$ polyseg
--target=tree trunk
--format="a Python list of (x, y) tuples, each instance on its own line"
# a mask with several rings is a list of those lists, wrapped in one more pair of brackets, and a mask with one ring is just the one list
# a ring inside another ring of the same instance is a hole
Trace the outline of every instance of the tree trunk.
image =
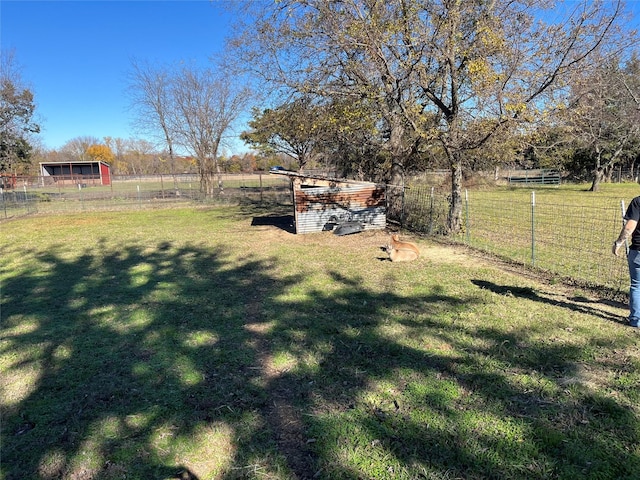
[(404, 199), (404, 163), (405, 157), (404, 140), (404, 130), (402, 120), (399, 115), (391, 113), (388, 118), (390, 129), (389, 149), (391, 156), (392, 165), (391, 166), (387, 190), (387, 218), (403, 223)]
[(604, 177), (604, 172), (602, 168), (598, 167), (594, 172), (594, 174), (592, 184), (590, 191), (595, 192), (599, 190), (600, 183), (601, 183)]
[(198, 162), (200, 178), (201, 192), (205, 198), (212, 198), (214, 191), (214, 174), (215, 172), (212, 159), (206, 157), (204, 158), (198, 159)]
[(599, 184), (603, 181), (604, 177), (604, 171), (602, 167), (601, 156), (602, 154), (598, 145), (595, 146), (596, 158), (595, 167), (593, 172), (593, 176), (592, 185), (589, 191), (595, 192), (599, 190)]
[(173, 150), (173, 146), (171, 141), (167, 139), (168, 145), (168, 149), (170, 165), (170, 170), (174, 185), (174, 189), (177, 193), (179, 190), (179, 186), (175, 170), (175, 155)]
[(201, 175), (201, 190), (205, 198), (212, 198), (214, 189), (214, 175), (210, 172), (202, 172)]
[(449, 234), (456, 234), (460, 232), (462, 224), (462, 164), (459, 158), (459, 154), (454, 154), (452, 158), (450, 166), (451, 172), (451, 197), (447, 227)]
[(392, 163), (389, 180), (389, 184), (387, 187), (387, 216), (389, 219), (397, 221), (402, 224), (403, 223), (404, 189), (404, 169), (402, 163), (395, 161)]

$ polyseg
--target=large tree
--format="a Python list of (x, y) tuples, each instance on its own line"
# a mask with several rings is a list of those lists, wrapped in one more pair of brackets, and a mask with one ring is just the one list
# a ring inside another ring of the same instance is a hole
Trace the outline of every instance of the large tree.
[[(143, 61), (133, 60), (128, 79), (129, 83), (128, 88), (132, 110), (134, 114), (133, 125), (138, 131), (155, 137), (167, 149), (170, 171), (173, 176), (175, 172), (176, 151), (175, 153), (176, 142), (175, 137), (176, 133), (173, 110), (173, 100), (171, 94), (172, 74), (171, 70), (162, 66), (155, 66)], [(174, 175), (174, 184), (177, 189), (177, 180)]]
[(197, 69), (185, 67), (174, 77), (172, 85), (172, 95), (177, 116), (175, 123), (176, 140), (197, 159), (202, 191), (208, 196), (213, 195), (215, 187), (214, 180), (217, 175), (217, 188), (222, 193), (223, 187), (219, 157), (219, 150), (225, 137), (245, 107), (249, 93), (245, 88), (238, 88), (230, 77), (219, 74), (210, 69)]
[(255, 107), (253, 111), (253, 118), (249, 123), (249, 129), (241, 134), (241, 139), (267, 155), (284, 154), (292, 158), (297, 162), (299, 170), (303, 170), (312, 159), (315, 165), (321, 162), (328, 169), (334, 169), (346, 176), (354, 176), (360, 179), (382, 181), (386, 175), (380, 173), (387, 165), (388, 156), (383, 152), (385, 132), (380, 131), (375, 111), (366, 100), (354, 101), (342, 101), (338, 98), (330, 98), (321, 103), (305, 96), (292, 100), (286, 101), (274, 108), (261, 110)]
[(591, 154), (593, 169), (592, 191), (597, 191), (601, 182), (611, 174), (612, 168), (628, 154), (637, 148), (635, 144), (640, 134), (640, 85), (638, 63), (637, 57), (632, 57), (626, 63), (617, 58), (602, 61), (594, 69), (587, 72), (580, 72), (572, 83), (572, 95), (570, 105), (566, 112), (567, 120), (578, 142), (583, 149)]
[(190, 65), (185, 65), (178, 69), (161, 66), (153, 68), (147, 64), (134, 63), (130, 77), (130, 99), (136, 113), (135, 124), (147, 133), (154, 132), (162, 139), (169, 152), (172, 164), (174, 160), (176, 146), (196, 157), (201, 184), (201, 190), (205, 196), (213, 196), (217, 176), (217, 189), (223, 191), (221, 172), (218, 158), (219, 149), (246, 105), (249, 93), (246, 88), (237, 86), (233, 79), (222, 71)]
[(386, 137), (384, 146), (391, 159), (387, 181), (393, 186), (390, 190), (390, 216), (399, 215), (401, 189), (406, 164), (422, 141), (437, 141), (448, 160), (452, 178), (449, 230), (456, 233), (461, 227), (463, 165), (473, 151), (481, 147), (499, 130), (549, 113), (573, 71), (584, 66), (593, 52), (604, 45), (625, 39), (615, 25), (620, 13), (620, 2), (587, 1), (553, 2), (542, 0), (402, 0), (395, 2), (380, 0), (282, 0), (261, 11), (256, 21), (235, 44), (247, 65), (273, 87), (327, 97), (356, 100), (366, 99), (375, 106)]
[(307, 98), (299, 98), (273, 109), (253, 110), (253, 119), (248, 123), (249, 129), (242, 133), (240, 138), (248, 144), (260, 150), (266, 154), (275, 154), (282, 153), (291, 157), (297, 162), (299, 170), (303, 171), (307, 164), (318, 152), (318, 146), (322, 141), (325, 132), (322, 126), (324, 118), (321, 106), (315, 105)]
[(30, 137), (40, 131), (40, 127), (34, 120), (35, 104), (33, 92), (24, 85), (16, 65), (13, 52), (2, 50), (0, 54), (0, 172), (15, 170), (20, 163), (28, 164), (32, 148)]

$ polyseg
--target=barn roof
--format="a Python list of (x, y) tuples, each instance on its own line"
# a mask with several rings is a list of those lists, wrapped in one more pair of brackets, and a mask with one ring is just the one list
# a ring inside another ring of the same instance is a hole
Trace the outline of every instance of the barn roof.
[(40, 162), (40, 165), (59, 165), (80, 164), (91, 164), (100, 163), (105, 165), (110, 166), (110, 164), (102, 160), (70, 160), (66, 161), (52, 161)]

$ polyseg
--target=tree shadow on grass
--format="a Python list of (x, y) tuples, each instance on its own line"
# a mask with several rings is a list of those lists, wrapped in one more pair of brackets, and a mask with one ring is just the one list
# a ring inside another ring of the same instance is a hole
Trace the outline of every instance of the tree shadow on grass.
[[(34, 257), (32, 269), (8, 278), (3, 287), (1, 354), (9, 364), (4, 373), (1, 470), (5, 479), (174, 478), (394, 478), (437, 477), (493, 478), (509, 477), (546, 478), (583, 472), (623, 477), (639, 464), (636, 455), (608, 442), (609, 434), (588, 426), (602, 415), (616, 420), (622, 440), (637, 439), (637, 418), (611, 399), (596, 398), (564, 404), (541, 390), (523, 388), (510, 380), (509, 371), (536, 369), (536, 362), (503, 345), (521, 343), (527, 332), (502, 333), (489, 329), (470, 332), (447, 316), (451, 312), (462, 312), (481, 301), (480, 297), (452, 295), (434, 285), (429, 292), (403, 298), (390, 289), (379, 293), (362, 288), (362, 281), (339, 270), (328, 272), (335, 288), (310, 290), (298, 297), (286, 297), (304, 278), (280, 273), (275, 259), (247, 257), (234, 260), (233, 252), (161, 243), (155, 246), (88, 251), (70, 260), (60, 251), (23, 254)], [(569, 347), (531, 345), (535, 359), (573, 357)], [(492, 435), (486, 424), (503, 421), (521, 433), (504, 439), (504, 428)], [(603, 458), (585, 459), (579, 452), (601, 447)], [(434, 347), (406, 342), (407, 336), (421, 336)], [(368, 456), (386, 466), (382, 472), (371, 471)], [(481, 338), (480, 347), (469, 340), (472, 334)]]
[[(326, 478), (518, 478), (583, 477), (632, 478), (640, 464), (640, 457), (627, 449), (638, 440), (638, 419), (630, 408), (601, 394), (557, 396), (558, 387), (567, 391), (582, 382), (576, 369), (584, 360), (580, 345), (528, 342), (528, 332), (523, 329), (507, 333), (489, 328), (467, 328), (464, 323), (447, 320), (446, 312), (463, 312), (484, 301), (482, 297), (449, 295), (436, 285), (426, 294), (403, 298), (392, 294), (374, 295), (359, 288), (361, 281), (334, 273), (333, 278), (344, 285), (344, 291), (337, 296), (314, 291), (313, 302), (306, 306), (298, 305), (290, 328), (301, 323), (309, 336), (318, 340), (332, 336), (331, 354), (326, 356), (314, 381), (331, 385), (311, 394), (315, 424), (312, 430), (319, 438), (318, 450), (324, 453), (319, 471)], [(388, 468), (375, 474), (365, 474), (354, 465), (339, 463), (347, 450), (366, 467), (371, 457), (386, 458)], [(406, 336), (423, 335), (434, 344), (434, 350), (405, 345)], [(381, 327), (396, 331), (398, 323), (408, 328), (401, 342), (380, 334)], [(333, 304), (332, 315), (316, 323), (317, 306)], [(373, 395), (377, 400), (367, 400), (363, 392), (372, 391), (372, 385), (386, 385), (386, 392)], [(448, 355), (435, 345), (438, 340), (464, 354)], [(386, 312), (402, 309), (401, 318), (387, 318)], [(532, 377), (522, 383), (514, 382), (513, 375)], [(610, 439), (619, 433), (621, 441), (615, 445)]]
[[(583, 314), (599, 317), (606, 320), (622, 324), (627, 323), (625, 319), (613, 313), (591, 305), (594, 302), (588, 302), (581, 298), (576, 298), (572, 299), (565, 296), (563, 301), (556, 298), (552, 298), (539, 294), (535, 289), (528, 287), (521, 287), (505, 285), (499, 285), (489, 281), (483, 280), (472, 280), (472, 283), (481, 288), (489, 290), (500, 295), (510, 295), (568, 309)], [(608, 304), (612, 306), (622, 307), (622, 305), (609, 302)]]
[[(248, 346), (251, 334), (244, 329), (246, 300), (273, 286), (268, 261), (247, 258), (231, 267), (224, 258), (225, 252), (188, 247), (176, 249), (166, 244), (148, 250), (130, 246), (116, 251), (88, 252), (70, 261), (52, 251), (37, 256), (37, 268), (3, 283), (3, 355), (17, 354), (6, 374), (22, 381), (29, 378), (29, 385), (14, 385), (3, 405), (3, 469), (7, 479), (46, 478), (166, 478), (176, 475), (196, 477), (181, 465), (170, 466), (180, 455), (179, 440), (215, 425), (242, 423), (244, 413), (261, 409), (266, 400), (263, 388), (253, 384), (257, 377), (255, 350)], [(233, 449), (233, 439), (219, 440), (230, 444), (217, 447), (227, 452)], [(297, 279), (279, 279), (279, 288), (285, 288)], [(261, 449), (270, 449), (267, 437)], [(157, 452), (171, 452), (165, 459)]]

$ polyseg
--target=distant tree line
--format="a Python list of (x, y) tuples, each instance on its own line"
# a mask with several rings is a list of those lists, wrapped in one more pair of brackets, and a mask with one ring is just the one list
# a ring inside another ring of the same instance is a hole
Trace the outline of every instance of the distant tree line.
[[(22, 176), (38, 176), (40, 162), (93, 161), (102, 161), (111, 165), (113, 175), (145, 175), (198, 174), (197, 160), (189, 155), (174, 155), (172, 163), (167, 151), (158, 150), (151, 142), (143, 139), (126, 139), (107, 137), (100, 139), (88, 136), (72, 138), (59, 149), (45, 149), (35, 146), (28, 160), (14, 165), (10, 172)], [(242, 154), (220, 155), (219, 160), (221, 173), (228, 174), (267, 171), (272, 167), (278, 165), (293, 169), (297, 168), (292, 159), (282, 154), (265, 155), (255, 152), (247, 152)]]

